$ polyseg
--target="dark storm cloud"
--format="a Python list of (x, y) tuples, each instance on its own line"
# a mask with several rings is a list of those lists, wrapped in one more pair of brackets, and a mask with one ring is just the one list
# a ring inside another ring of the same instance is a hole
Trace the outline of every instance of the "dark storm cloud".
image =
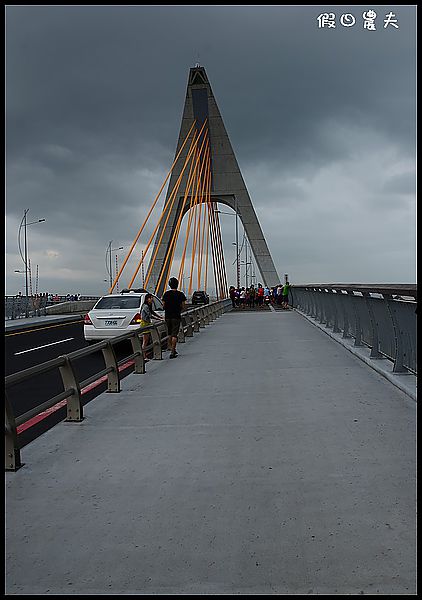
[[(19, 223), (24, 208), (31, 207), (32, 218), (48, 216), (49, 232), (74, 244), (73, 266), (83, 271), (87, 248), (99, 265), (109, 238), (130, 245), (173, 160), (185, 95), (189, 69), (197, 61), (204, 65), (240, 166), (276, 263), (281, 263), (280, 271), (293, 262), (294, 252), (286, 255), (286, 244), (279, 245), (273, 216), (280, 207), (280, 224), (293, 219), (296, 233), (299, 223), (289, 213), (299, 206), (314, 216), (328, 203), (332, 220), (349, 204), (356, 220), (365, 220), (365, 210), (405, 207), (408, 220), (413, 216), (416, 90), (415, 7), (377, 6), (377, 32), (364, 31), (361, 22), (366, 6), (335, 7), (301, 6), (10, 6), (6, 8), (6, 87), (7, 215)], [(357, 18), (355, 27), (318, 30), (316, 18), (321, 12), (350, 12)], [(400, 28), (383, 28), (383, 19), (392, 10), (396, 15)], [(299, 252), (315, 251), (315, 240), (311, 229)], [(387, 216), (380, 236), (387, 244), (390, 230)], [(8, 243), (10, 260), (14, 260), (15, 229)], [(370, 270), (360, 278), (376, 279)], [(356, 195), (347, 197), (352, 186)], [(330, 200), (333, 188), (337, 195)]]

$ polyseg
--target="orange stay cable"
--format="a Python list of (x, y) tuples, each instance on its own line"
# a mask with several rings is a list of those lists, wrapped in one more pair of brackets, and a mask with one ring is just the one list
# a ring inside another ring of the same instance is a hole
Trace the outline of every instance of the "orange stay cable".
[(203, 221), (202, 234), (202, 243), (200, 251), (200, 260), (198, 264), (198, 289), (201, 289), (201, 282), (202, 266), (204, 250), (205, 233), (206, 217), (206, 211), (207, 197), (209, 185), (209, 181), (211, 176), (210, 161), (210, 153), (208, 153), (206, 180), (206, 183), (204, 189), (204, 197), (203, 201), (204, 205)]
[[(194, 135), (192, 142), (180, 174), (168, 199), (164, 207), (160, 217), (157, 223), (140, 260), (131, 281), (130, 286), (135, 278), (141, 265), (144, 261), (146, 257), (146, 254), (161, 223), (167, 211), (167, 218), (163, 228), (163, 233), (165, 229), (165, 225), (171, 213), (175, 198), (186, 168), (192, 154), (196, 147), (197, 139)], [(145, 286), (149, 278), (150, 272), (149, 272), (145, 281)]]
[[(171, 210), (174, 200), (174, 192), (176, 188), (180, 185), (180, 180), (183, 175), (187, 162), (195, 146), (195, 136), (191, 143), (191, 146), (186, 159), (185, 158), (185, 163), (181, 173), (175, 185), (175, 189), (172, 192), (167, 201), (159, 219), (149, 240), (143, 252), (136, 269), (129, 283), (128, 287), (130, 288), (133, 282), (136, 277), (139, 270), (146, 257), (149, 248), (152, 242), (160, 224), (166, 213), (167, 209), (169, 209), (168, 214), (170, 214)], [(147, 281), (145, 281), (146, 286)]]
[(193, 284), (193, 272), (196, 255), (197, 235), (197, 221), (198, 205), (201, 201), (201, 192), (203, 188), (203, 181), (202, 177), (205, 166), (204, 160), (202, 158), (199, 174), (197, 189), (197, 194), (195, 198), (195, 207), (194, 205), (195, 218), (194, 231), (191, 258), (191, 265), (189, 285), (188, 294), (190, 294), (192, 290)]
[(217, 230), (220, 249), (221, 262), (223, 279), (223, 290), (226, 295), (226, 297), (228, 292), (227, 287), (227, 279), (225, 262), (224, 255), (224, 251), (221, 230), (221, 226), (219, 218), (219, 214), (217, 212)]
[(219, 214), (214, 212), (215, 224), (215, 239), (217, 251), (218, 263), (219, 273), (220, 281), (219, 279), (220, 287), (220, 297), (224, 296), (223, 295), (223, 268), (222, 263), (221, 250), (219, 242), (218, 230), (219, 222)]
[(217, 237), (217, 241), (219, 249), (219, 255), (221, 275), (222, 288), (223, 298), (226, 290), (226, 270), (224, 256), (224, 251), (222, 243), (221, 227), (220, 222), (219, 214), (217, 212), (216, 215)]
[[(204, 161), (205, 163), (205, 171), (203, 181), (203, 185), (201, 189), (200, 202), (199, 212), (198, 231), (198, 241), (197, 280), (197, 289), (200, 290), (201, 288), (201, 269), (202, 257), (203, 235), (202, 238), (202, 245), (201, 242), (201, 226), (204, 219), (202, 213), (202, 207), (204, 203), (204, 197), (208, 179), (209, 165), (209, 155), (210, 151), (208, 146), (206, 150)], [(204, 210), (204, 216), (205, 214), (205, 208)]]
[[(141, 266), (145, 260), (148, 250), (159, 227), (161, 222), (165, 215), (168, 208), (168, 215), (170, 214), (174, 201), (174, 194), (180, 184), (180, 175), (175, 184), (174, 188), (170, 194), (166, 202), (159, 219), (154, 229), (152, 234), (149, 239), (147, 244), (141, 255), (141, 259), (140, 259), (133, 275), (129, 283), (128, 287), (130, 288), (134, 281)], [(185, 166), (192, 150), (195, 146), (195, 139), (196, 131), (193, 137), (189, 151), (184, 164)], [(184, 166), (181, 173), (182, 176), (184, 171)], [(147, 280), (143, 283), (146, 287)]]
[(159, 289), (165, 271), (167, 267), (167, 263), (170, 261), (169, 265), (171, 270), (181, 225), (182, 218), (190, 189), (194, 180), (195, 172), (197, 164), (196, 155), (191, 161), (189, 173), (183, 201), (178, 219), (175, 230), (172, 237), (170, 242), (168, 251), (166, 256), (156, 288)]
[[(200, 132), (197, 137), (194, 145), (192, 145), (186, 158), (181, 172), (178, 179), (172, 192), (172, 196), (173, 196), (170, 208), (163, 226), (161, 234), (155, 249), (147, 275), (145, 282), (146, 286), (152, 273), (152, 272), (157, 254), (165, 231), (166, 226), (170, 216), (181, 182), (186, 168), (193, 153), (197, 147), (198, 141), (199, 140), (206, 123), (205, 120)], [(164, 212), (160, 218), (160, 222), (163, 216)]]
[[(207, 217), (207, 228), (206, 233), (207, 231), (206, 244), (206, 251), (205, 272), (205, 292), (207, 291), (208, 273), (208, 269), (209, 247), (209, 211), (210, 210), (206, 211)], [(207, 208), (209, 209), (210, 198), (211, 180), (209, 183), (208, 193)]]
[(216, 262), (216, 256), (214, 240), (214, 234), (213, 211), (213, 204), (211, 201), (209, 207), (210, 231), (211, 250), (212, 258), (213, 268), (215, 287), (216, 292), (217, 300), (219, 299), (218, 270)]
[(111, 294), (118, 281), (123, 270), (145, 226), (150, 216), (167, 181), (170, 176), (177, 161), (187, 142), (189, 138), (196, 121), (194, 121), (179, 151), (176, 156), (172, 165), (155, 199), (152, 206), (149, 211), (142, 225), (137, 234), (125, 259), (109, 291), (110, 295)]
[[(195, 184), (190, 200), (189, 212), (187, 228), (184, 245), (179, 272), (179, 279), (181, 282), (183, 276), (186, 254), (189, 237), (193, 214), (192, 207), (193, 209), (195, 199), (197, 194), (196, 189), (197, 178), (195, 178)], [(195, 174), (196, 174), (199, 163), (200, 156), (205, 142), (206, 137), (204, 137), (200, 150), (196, 157)]]

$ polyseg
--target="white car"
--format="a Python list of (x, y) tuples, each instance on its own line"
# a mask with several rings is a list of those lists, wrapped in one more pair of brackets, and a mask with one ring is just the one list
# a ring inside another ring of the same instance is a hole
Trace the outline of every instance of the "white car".
[[(90, 311), (84, 316), (84, 337), (89, 343), (93, 343), (111, 338), (131, 331), (140, 327), (141, 311), (147, 291), (146, 290), (124, 290), (118, 294), (112, 294), (101, 297)], [(164, 308), (160, 299), (152, 293), (153, 299), (152, 309), (159, 315), (164, 317)]]

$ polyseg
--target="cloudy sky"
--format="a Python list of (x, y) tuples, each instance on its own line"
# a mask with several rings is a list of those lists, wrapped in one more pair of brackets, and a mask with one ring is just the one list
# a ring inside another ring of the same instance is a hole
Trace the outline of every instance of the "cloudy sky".
[[(27, 227), (34, 292), (36, 265), (39, 271), (38, 292), (100, 294), (107, 290), (106, 249), (111, 239), (122, 262), (173, 161), (185, 98), (189, 69), (199, 62), (205, 69), (280, 278), (287, 272), (291, 282), (415, 283), (416, 279), (416, 7), (411, 5), (237, 6), (6, 6), (6, 293), (25, 292), (22, 260), (18, 250), (18, 234), (24, 210), (29, 208), (28, 221), (47, 220)], [(234, 283), (234, 218), (221, 215), (229, 281)], [(335, 27), (319, 27), (317, 17), (323, 13), (335, 13)], [(364, 29), (362, 12), (376, 11), (375, 30)]]

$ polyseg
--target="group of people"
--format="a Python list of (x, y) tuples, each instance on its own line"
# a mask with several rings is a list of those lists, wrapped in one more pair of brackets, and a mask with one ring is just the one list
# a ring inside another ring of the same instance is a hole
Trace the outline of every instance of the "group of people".
[(271, 288), (258, 283), (257, 289), (252, 285), (246, 288), (244, 287), (235, 288), (234, 286), (230, 286), (229, 293), (233, 308), (255, 308), (255, 304), (259, 309), (269, 304), (275, 304), (279, 306), (283, 309), (289, 309), (288, 300), (290, 285), (287, 280), (284, 285), (280, 284)]

